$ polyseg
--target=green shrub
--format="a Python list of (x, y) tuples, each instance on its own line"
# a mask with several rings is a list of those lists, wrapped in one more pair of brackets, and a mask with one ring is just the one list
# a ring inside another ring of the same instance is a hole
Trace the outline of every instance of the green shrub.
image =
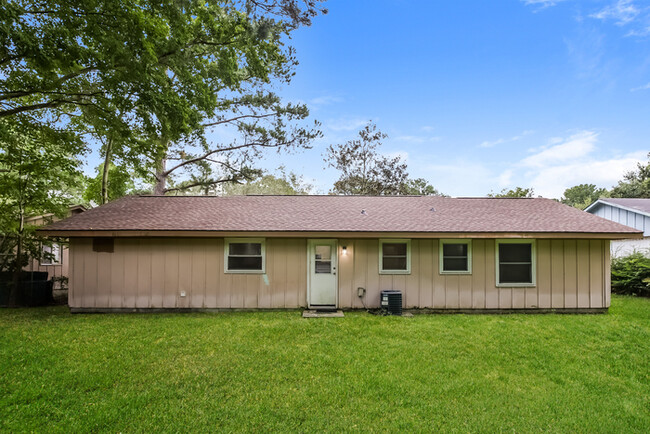
[(646, 257), (641, 253), (636, 252), (628, 256), (613, 259), (611, 269), (611, 284), (613, 293), (631, 295), (636, 295), (650, 297), (650, 258)]

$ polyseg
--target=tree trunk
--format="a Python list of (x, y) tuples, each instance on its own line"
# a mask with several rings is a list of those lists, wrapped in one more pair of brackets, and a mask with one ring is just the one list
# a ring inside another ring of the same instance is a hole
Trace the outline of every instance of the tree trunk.
[(102, 204), (106, 204), (109, 200), (108, 194), (108, 190), (109, 172), (111, 163), (112, 153), (112, 140), (110, 137), (107, 142), (105, 159), (104, 162), (102, 177), (101, 196)]
[(22, 240), (24, 229), (24, 212), (22, 206), (20, 206), (19, 219), (19, 228), (17, 236), (16, 255), (16, 260), (14, 266), (14, 274), (8, 302), (9, 306), (17, 306), (20, 283), (21, 283), (22, 263)]
[(169, 175), (166, 171), (166, 161), (168, 160), (164, 156), (161, 161), (158, 169), (156, 173), (156, 183), (154, 187), (154, 192), (153, 190), (154, 195), (165, 195), (167, 177)]

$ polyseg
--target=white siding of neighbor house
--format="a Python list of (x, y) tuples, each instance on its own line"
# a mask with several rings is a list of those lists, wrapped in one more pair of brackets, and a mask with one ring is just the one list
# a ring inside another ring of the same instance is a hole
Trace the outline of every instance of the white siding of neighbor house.
[(640, 230), (644, 231), (644, 237), (650, 236), (650, 217), (643, 214), (630, 211), (604, 203), (601, 203), (591, 212), (600, 217)]
[(644, 239), (616, 240), (612, 241), (611, 246), (611, 253), (612, 257), (620, 257), (628, 255), (634, 252), (640, 252), (650, 257), (650, 217), (640, 213), (620, 208), (616, 206), (604, 203), (599, 203), (594, 209), (589, 212), (600, 217), (644, 231)]

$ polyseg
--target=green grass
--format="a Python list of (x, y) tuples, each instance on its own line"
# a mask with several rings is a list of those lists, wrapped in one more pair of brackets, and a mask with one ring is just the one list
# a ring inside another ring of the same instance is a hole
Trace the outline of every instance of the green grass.
[(608, 315), (421, 315), (412, 318), (378, 317), (359, 312), (347, 313), (345, 318), (301, 319), (299, 311), (213, 314), (141, 314), (71, 315), (62, 307), (0, 311), (0, 431), (215, 431), (338, 431), (342, 430), (397, 431), (507, 431), (650, 432), (650, 300), (615, 296)]

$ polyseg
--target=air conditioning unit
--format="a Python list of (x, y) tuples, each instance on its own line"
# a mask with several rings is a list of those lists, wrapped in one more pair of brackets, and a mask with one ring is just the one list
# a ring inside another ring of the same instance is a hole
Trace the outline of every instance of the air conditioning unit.
[(381, 299), (380, 304), (381, 310), (389, 315), (402, 315), (402, 295), (401, 291), (395, 290), (384, 290), (380, 292)]

